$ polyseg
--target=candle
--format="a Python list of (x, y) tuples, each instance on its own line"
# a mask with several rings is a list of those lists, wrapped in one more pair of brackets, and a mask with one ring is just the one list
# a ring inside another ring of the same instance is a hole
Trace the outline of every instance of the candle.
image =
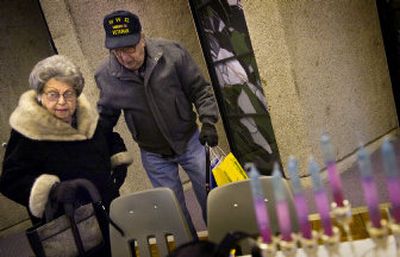
[(333, 232), (329, 209), (329, 201), (325, 190), (320, 177), (320, 168), (319, 166), (312, 157), (309, 162), (309, 171), (311, 175), (312, 179), (314, 196), (317, 208), (320, 215), (321, 222), (324, 230), (324, 234), (328, 236), (333, 236)]
[(295, 204), (297, 216), (300, 227), (301, 232), (303, 237), (308, 239), (312, 238), (311, 226), (308, 217), (309, 212), (307, 203), (304, 196), (300, 178), (298, 174), (298, 164), (295, 158), (291, 156), (288, 163), (288, 170), (290, 175), (290, 179), (293, 187)]
[(276, 207), (277, 209), (277, 213), (282, 240), (287, 241), (292, 241), (291, 230), (290, 213), (282, 180), (282, 175), (278, 164), (275, 162), (272, 177), (273, 186), (275, 198), (277, 203)]
[(358, 163), (361, 174), (361, 179), (364, 193), (364, 197), (367, 204), (370, 218), (373, 227), (380, 228), (381, 226), (381, 215), (379, 207), (379, 203), (377, 189), (375, 183), (373, 179), (371, 162), (368, 154), (365, 148), (361, 147), (358, 152)]
[(388, 138), (386, 138), (382, 146), (381, 151), (386, 177), (386, 181), (390, 200), (392, 206), (391, 211), (393, 217), (396, 223), (400, 223), (400, 177), (398, 169), (396, 162), (395, 153), (392, 145)]
[(250, 168), (249, 175), (251, 187), (253, 202), (256, 218), (257, 223), (260, 234), (264, 243), (272, 243), (271, 233), (269, 225), (269, 218), (264, 199), (264, 195), (259, 177), (260, 175), (258, 171), (252, 163), (248, 165)]
[(342, 191), (342, 185), (341, 180), (336, 167), (335, 155), (333, 149), (333, 147), (330, 141), (330, 137), (325, 133), (321, 136), (321, 148), (323, 153), (324, 161), (325, 159), (325, 164), (327, 167), (329, 183), (331, 187), (333, 195), (333, 198), (338, 207), (339, 206), (344, 206), (343, 203), (344, 199)]

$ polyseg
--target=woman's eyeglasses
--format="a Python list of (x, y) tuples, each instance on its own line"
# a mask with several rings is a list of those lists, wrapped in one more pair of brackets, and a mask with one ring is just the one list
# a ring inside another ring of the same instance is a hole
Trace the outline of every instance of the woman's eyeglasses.
[(52, 102), (58, 102), (61, 96), (63, 96), (64, 100), (67, 101), (72, 101), (76, 99), (76, 93), (72, 91), (67, 91), (62, 94), (58, 93), (60, 92), (51, 91), (49, 92), (45, 92), (42, 94), (46, 95), (47, 99)]

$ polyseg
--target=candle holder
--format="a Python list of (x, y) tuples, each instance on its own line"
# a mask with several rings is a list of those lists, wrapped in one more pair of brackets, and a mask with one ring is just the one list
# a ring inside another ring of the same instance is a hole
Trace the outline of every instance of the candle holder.
[(400, 224), (395, 223), (391, 222), (390, 224), (389, 222), (389, 227), (395, 240), (396, 250), (396, 256), (400, 256)]
[(352, 221), (352, 214), (351, 205), (349, 201), (345, 199), (344, 201), (343, 199), (343, 206), (338, 206), (336, 202), (331, 203), (331, 212), (336, 221), (341, 225), (345, 233), (346, 238), (349, 243), (352, 252), (354, 256), (357, 256), (355, 247), (354, 247), (352, 234), (350, 228), (350, 224)]
[(332, 236), (329, 236), (325, 234), (322, 234), (321, 237), (323, 243), (330, 257), (331, 256), (341, 256), (340, 253), (339, 247), (340, 241), (340, 233), (339, 229), (335, 226), (332, 228), (333, 232)]
[(350, 229), (350, 224), (352, 221), (352, 216), (351, 205), (349, 201), (348, 200), (344, 200), (343, 202), (343, 206), (338, 206), (336, 202), (331, 203), (331, 212), (336, 221), (342, 226), (346, 234), (346, 236), (348, 241), (352, 241), (352, 237)]
[(372, 226), (371, 222), (367, 222), (367, 230), (371, 238), (375, 245), (374, 249), (375, 253), (375, 256), (385, 256), (385, 252), (387, 251), (388, 245), (388, 237), (389, 233), (388, 224), (386, 220), (381, 220), (381, 227), (379, 228)]
[[(279, 243), (280, 249), (283, 255), (287, 257), (292, 257), (296, 256), (297, 250), (297, 241), (295, 240), (288, 241), (284, 240), (279, 240)], [(295, 235), (292, 234), (292, 238), (295, 238)]]
[(304, 237), (300, 235), (298, 240), (300, 241), (303, 251), (305, 252), (308, 257), (316, 257), (317, 255), (319, 245), (318, 244), (318, 235), (317, 231), (313, 230), (312, 233), (312, 237), (310, 238), (304, 238)]
[(259, 252), (259, 256), (262, 257), (275, 257), (277, 252), (277, 240), (274, 238), (273, 238), (271, 243), (264, 243), (260, 237), (257, 243), (257, 244)]

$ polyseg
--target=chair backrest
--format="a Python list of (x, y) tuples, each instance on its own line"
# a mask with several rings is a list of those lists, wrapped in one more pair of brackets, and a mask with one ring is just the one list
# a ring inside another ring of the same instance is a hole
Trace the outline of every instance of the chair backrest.
[(152, 248), (156, 247), (160, 257), (168, 255), (168, 242), (167, 238), (173, 237), (173, 241), (176, 247), (193, 239), (179, 204), (176, 199), (174, 192), (168, 188), (163, 187), (159, 188), (155, 188), (118, 197), (112, 201), (110, 208), (110, 219), (124, 232), (123, 236), (112, 224), (110, 227), (110, 238), (112, 257), (124, 257), (135, 256), (138, 249), (140, 257), (144, 257), (151, 256), (150, 244), (155, 244)]
[[(249, 179), (241, 181), (235, 182), (218, 187), (210, 191), (207, 202), (208, 236), (208, 240), (218, 243), (222, 240), (227, 233), (237, 231), (244, 232), (255, 235), (259, 233), (255, 217), (255, 213), (253, 204), (251, 188)], [(275, 234), (279, 233), (279, 225), (276, 210), (276, 203), (271, 176), (262, 176), (260, 179), (266, 199), (266, 205), (269, 217), (271, 231)], [(293, 194), (286, 180), (282, 178), (282, 181), (285, 186), (285, 193), (288, 201), (292, 226), (293, 231), (298, 231), (298, 225), (293, 198)]]

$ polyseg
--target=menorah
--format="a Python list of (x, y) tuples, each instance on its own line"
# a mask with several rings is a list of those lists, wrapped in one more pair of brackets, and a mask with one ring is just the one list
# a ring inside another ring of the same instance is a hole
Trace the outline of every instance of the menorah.
[[(264, 197), (259, 181), (259, 173), (254, 165), (249, 165), (249, 176), (251, 180), (252, 193), (258, 227), (260, 232), (259, 245), (263, 255), (269, 257), (278, 256), (293, 257), (298, 255), (301, 249), (301, 254), (311, 257), (324, 256), (344, 256), (341, 252), (342, 237), (345, 237), (346, 244), (350, 249), (352, 256), (359, 256), (353, 238), (350, 228), (352, 221), (352, 209), (351, 204), (344, 196), (340, 175), (337, 168), (332, 144), (328, 135), (324, 133), (321, 138), (321, 147), (327, 171), (327, 176), (332, 195), (332, 202), (330, 202), (326, 188), (322, 181), (320, 174), (320, 167), (314, 159), (310, 158), (308, 168), (309, 173), (312, 179), (312, 190), (322, 229), (313, 231), (309, 217), (309, 210), (299, 175), (296, 157), (290, 157), (288, 163), (288, 171), (293, 190), (295, 207), (299, 229), (296, 233), (292, 231), (288, 205), (288, 200), (283, 192), (282, 175), (279, 165), (275, 164), (272, 176), (276, 203), (276, 212), (279, 223), (279, 235), (272, 235), (269, 225), (268, 214), (263, 203)], [(386, 179), (386, 183), (389, 197), (388, 214), (386, 218), (382, 218), (378, 194), (373, 175), (373, 171), (369, 154), (364, 147), (360, 147), (357, 153), (358, 165), (361, 175), (360, 183), (363, 189), (364, 198), (368, 211), (369, 219), (366, 223), (365, 228), (373, 245), (373, 251), (370, 252), (370, 256), (400, 256), (400, 172), (397, 167), (393, 145), (387, 137), (381, 146), (381, 153)], [(389, 248), (389, 240), (395, 241), (395, 248)], [(325, 254), (320, 254), (321, 247), (325, 249)]]

